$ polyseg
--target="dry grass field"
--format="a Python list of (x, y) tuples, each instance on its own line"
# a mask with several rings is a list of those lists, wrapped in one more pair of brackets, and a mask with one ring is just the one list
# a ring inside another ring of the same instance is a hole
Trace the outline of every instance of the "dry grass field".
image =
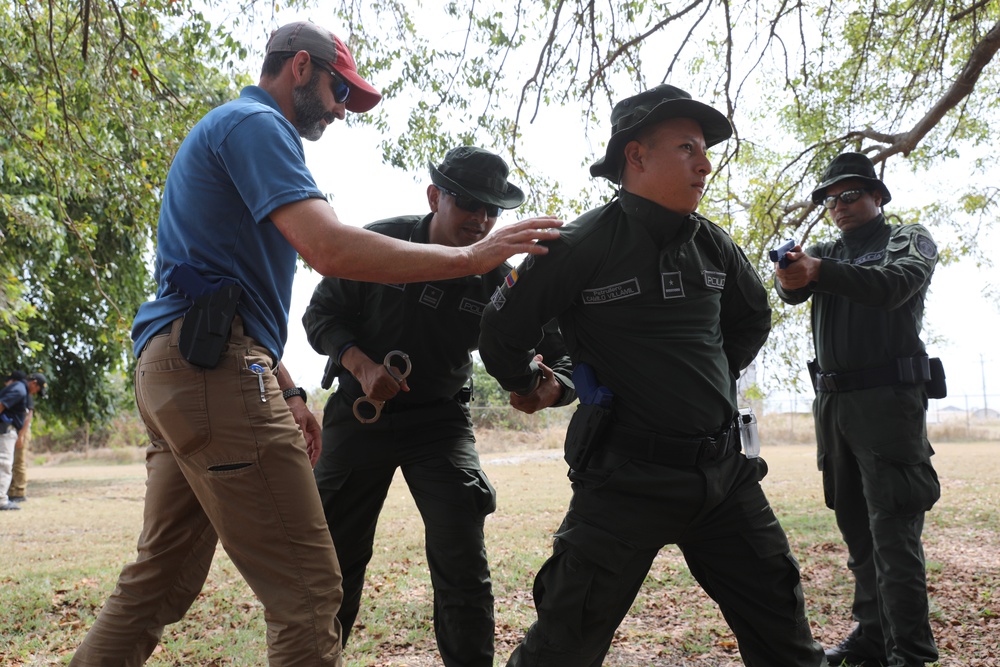
[[(132, 558), (141, 519), (144, 470), (139, 462), (110, 464), (95, 456), (88, 460), (31, 467), (30, 497), (22, 511), (0, 515), (0, 664), (11, 667), (66, 664), (111, 588), (122, 564)], [(928, 516), (925, 534), (934, 629), (942, 652), (941, 666), (1000, 667), (1000, 441), (938, 444), (935, 463), (943, 483), (943, 499)], [(502, 664), (533, 617), (531, 590), (533, 576), (550, 551), (551, 536), (561, 520), (570, 492), (559, 450), (560, 433), (481, 432), (483, 465), (498, 491), (498, 510), (487, 522), (487, 542), (493, 570), (497, 617), (497, 664)], [(387, 500), (368, 577), (365, 604), (346, 654), (348, 667), (427, 667), (440, 664), (431, 633), (431, 599), (419, 518), (404, 484), (398, 479)], [(728, 667), (741, 664), (734, 640), (714, 606), (693, 581), (676, 549), (662, 550), (633, 609), (619, 631), (605, 665)], [(823, 507), (812, 445), (765, 445), (763, 453), (771, 471), (763, 483), (802, 565), (807, 608), (816, 638), (826, 644), (834, 643), (850, 630), (849, 606), (852, 584), (845, 566), (846, 553), (829, 511)], [(266, 665), (262, 610), (220, 548), (206, 587), (185, 620), (168, 628), (149, 665)]]

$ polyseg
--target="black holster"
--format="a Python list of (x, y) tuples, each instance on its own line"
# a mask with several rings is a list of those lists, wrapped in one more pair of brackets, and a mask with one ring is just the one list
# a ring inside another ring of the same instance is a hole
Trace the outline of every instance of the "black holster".
[(611, 411), (596, 404), (580, 404), (574, 413), (567, 428), (564, 447), (564, 458), (571, 469), (577, 472), (583, 472), (587, 467), (591, 458), (601, 443), (601, 439), (611, 420)]
[(179, 348), (182, 355), (189, 363), (206, 368), (214, 368), (218, 363), (228, 339), (242, 289), (239, 284), (231, 284), (196, 298), (186, 314), (180, 330)]

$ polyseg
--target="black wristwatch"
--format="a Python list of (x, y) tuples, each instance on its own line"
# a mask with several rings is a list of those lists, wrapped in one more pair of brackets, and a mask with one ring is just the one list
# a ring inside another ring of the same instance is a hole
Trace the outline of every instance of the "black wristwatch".
[(304, 402), (308, 403), (308, 399), (306, 391), (301, 387), (295, 387), (293, 388), (286, 389), (282, 391), (283, 399), (287, 400), (292, 397), (299, 396), (303, 399)]

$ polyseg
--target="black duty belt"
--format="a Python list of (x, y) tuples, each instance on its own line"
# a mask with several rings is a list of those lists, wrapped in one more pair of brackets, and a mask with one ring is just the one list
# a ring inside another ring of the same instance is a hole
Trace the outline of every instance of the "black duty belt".
[(662, 465), (693, 466), (720, 460), (740, 449), (738, 430), (735, 425), (712, 435), (690, 438), (668, 436), (651, 432), (640, 431), (615, 424), (611, 424), (604, 439), (606, 449), (627, 457)]
[(898, 358), (892, 363), (882, 367), (843, 372), (823, 372), (813, 361), (808, 364), (816, 392), (845, 392), (899, 384), (916, 384), (928, 382), (932, 378), (929, 358), (925, 356)]

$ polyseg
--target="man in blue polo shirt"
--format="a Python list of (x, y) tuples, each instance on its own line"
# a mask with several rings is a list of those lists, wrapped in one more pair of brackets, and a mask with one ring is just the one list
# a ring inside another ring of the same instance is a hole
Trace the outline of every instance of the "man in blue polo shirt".
[(467, 249), (411, 244), (340, 223), (307, 169), (300, 137), (316, 141), (330, 124), (350, 112), (363, 113), (377, 105), (381, 94), (358, 74), (352, 55), (335, 35), (313, 24), (300, 22), (278, 28), (268, 42), (259, 85), (246, 87), (239, 98), (208, 113), (192, 130), (179, 149), (166, 181), (158, 229), (155, 300), (142, 304), (133, 324), (136, 400), (150, 437), (144, 519), (136, 560), (123, 568), (118, 584), (73, 659), (71, 665), (140, 665), (153, 653), (166, 625), (182, 618), (204, 584), (218, 540), (265, 607), (269, 665), (341, 665), (341, 641), (337, 614), (342, 596), (340, 570), (310, 468), (321, 447), (320, 427), (306, 405), (305, 398), (281, 363), (297, 254), (321, 274), (392, 283), (450, 278), (486, 272), (514, 253), (545, 253), (535, 242), (556, 237), (559, 222), (550, 218), (531, 219), (509, 226)]

